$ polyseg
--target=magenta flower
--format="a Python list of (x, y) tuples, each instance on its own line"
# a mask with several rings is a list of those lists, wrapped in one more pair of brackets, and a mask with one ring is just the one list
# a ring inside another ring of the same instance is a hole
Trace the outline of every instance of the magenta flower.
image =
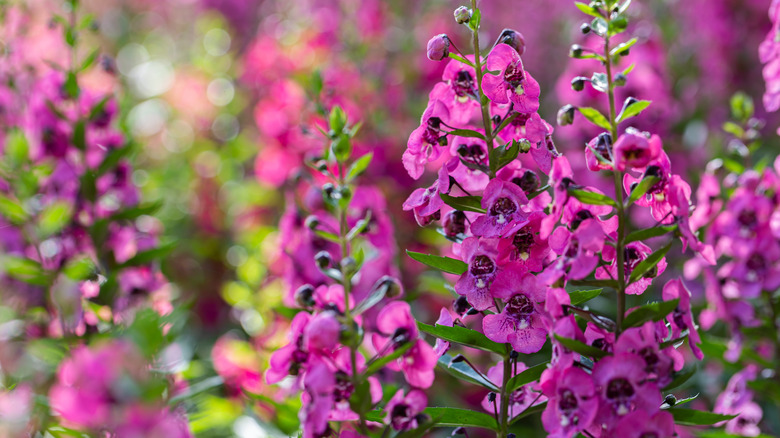
[[(622, 274), (627, 279), (639, 263), (646, 259), (653, 251), (650, 247), (639, 241), (626, 244), (624, 251), (624, 266), (622, 270)], [(650, 271), (641, 278), (627, 286), (626, 293), (636, 295), (642, 294), (650, 285), (654, 279), (665, 271), (667, 264), (665, 257), (658, 262), (654, 269)], [(602, 251), (602, 259), (606, 262), (611, 263), (607, 266), (598, 268), (595, 275), (597, 279), (617, 279), (618, 271), (616, 264), (616, 257), (615, 248), (609, 245), (605, 245)]]
[(547, 332), (543, 319), (543, 314), (545, 295), (545, 287), (537, 283), (535, 276), (509, 267), (498, 274), (491, 288), (491, 292), (494, 297), (504, 300), (506, 304), (500, 313), (486, 315), (483, 320), (483, 331), (488, 338), (496, 342), (503, 343), (509, 342), (516, 351), (527, 354), (538, 352), (543, 346), (547, 338)]
[(671, 208), (671, 212), (677, 224), (683, 243), (683, 251), (688, 244), (695, 251), (701, 255), (703, 259), (711, 265), (716, 263), (715, 253), (711, 246), (701, 243), (693, 232), (689, 223), (690, 205), (690, 186), (675, 174), (668, 186), (667, 191), (668, 201)]
[(299, 414), (303, 430), (303, 437), (310, 438), (316, 438), (324, 436), (329, 428), (328, 422), (330, 413), (333, 406), (333, 393), (336, 387), (336, 379), (335, 374), (323, 360), (314, 360), (304, 378), (303, 384), (305, 391), (302, 395), (303, 405)]
[(765, 109), (770, 112), (777, 111), (780, 107), (780, 41), (778, 37), (780, 33), (780, 5), (774, 0), (769, 9), (769, 14), (772, 26), (765, 38), (759, 46), (759, 55), (761, 63), (765, 64), (762, 72), (766, 85), (766, 91), (763, 97), (763, 101)]
[(635, 204), (645, 207), (650, 207), (653, 218), (657, 221), (666, 221), (671, 211), (671, 207), (668, 202), (667, 189), (669, 183), (673, 177), (671, 170), (671, 163), (667, 154), (662, 151), (659, 157), (655, 160), (647, 165), (641, 177), (637, 178), (629, 173), (624, 174), (624, 186), (626, 193), (630, 195), (636, 184), (638, 184), (646, 177), (656, 177), (661, 179), (649, 189), (644, 196), (640, 197)]
[(622, 172), (629, 168), (638, 169), (643, 169), (652, 161), (660, 155), (663, 149), (660, 138), (656, 135), (652, 135), (645, 133), (633, 128), (627, 128), (624, 134), (620, 136), (614, 145), (614, 159), (615, 167)]
[(516, 111), (523, 113), (532, 113), (537, 111), (539, 107), (540, 88), (538, 83), (524, 70), (520, 56), (513, 48), (505, 44), (497, 44), (487, 57), (486, 65), (488, 71), (499, 71), (498, 75), (488, 74), (484, 76), (482, 85), (483, 91), (487, 97), (495, 103), (504, 104), (512, 102)]
[(434, 184), (427, 188), (419, 188), (412, 192), (403, 205), (404, 211), (412, 210), (414, 214), (415, 219), (420, 226), (425, 226), (434, 221), (439, 220), (441, 216), (440, 209), (444, 204), (439, 195), (439, 181), (437, 180)]
[(492, 179), (483, 192), (481, 206), (487, 210), (486, 214), (476, 219), (471, 226), (471, 230), (474, 235), (484, 237), (499, 237), (527, 218), (527, 214), (521, 207), (529, 202), (526, 195), (516, 184), (505, 182), (499, 179)]
[(637, 354), (627, 353), (617, 353), (616, 355), (606, 357), (597, 362), (593, 370), (593, 379), (596, 384), (602, 402), (599, 411), (599, 423), (610, 423), (614, 420), (636, 410), (641, 410), (651, 414), (658, 411), (662, 402), (661, 394), (656, 384), (646, 381), (645, 360)]
[(420, 415), (427, 405), (427, 397), (423, 391), (416, 389), (412, 389), (404, 397), (404, 391), (400, 388), (388, 403), (385, 409), (387, 415), (385, 419), (385, 423), (391, 426), (394, 430), (403, 431), (415, 429), (423, 422), (425, 417)]
[(568, 187), (574, 184), (573, 178), (573, 173), (567, 157), (560, 155), (553, 160), (549, 181), (549, 185), (553, 188), (554, 193), (553, 200), (553, 204), (550, 210), (550, 214), (543, 219), (540, 231), (540, 236), (545, 239), (549, 237), (555, 227), (563, 212), (565, 204), (569, 200)]
[[(480, 110), (480, 106), (476, 98), (476, 76), (474, 68), (457, 60), (450, 60), (444, 70), (442, 78), (443, 82), (437, 83), (434, 87), (429, 96), (429, 100), (440, 100), (446, 105), (449, 111), (452, 122), (461, 125), (467, 124)], [(473, 55), (466, 57), (473, 61)]]
[(415, 344), (400, 358), (394, 363), (388, 364), (389, 368), (402, 371), (409, 385), (420, 388), (427, 388), (432, 385), (434, 378), (434, 369), (439, 358), (430, 345), (420, 338), (415, 319), (413, 317), (408, 303), (401, 301), (394, 301), (383, 308), (377, 316), (377, 327), (379, 334), (375, 335), (373, 340), (374, 346), (380, 352), (387, 351), (388, 347), (392, 351), (405, 344), (411, 342)]
[(428, 106), (423, 114), (420, 126), (412, 132), (408, 141), (406, 150), (403, 155), (403, 163), (405, 168), (411, 177), (415, 179), (419, 179), (425, 169), (427, 163), (439, 157), (440, 153), (440, 139), (443, 139), (445, 134), (442, 130), (442, 125), (449, 122), (449, 112), (445, 104), (439, 100), (429, 101)]
[[(509, 394), (510, 405), (509, 406), (509, 418), (512, 418), (520, 414), (531, 406), (535, 406), (546, 401), (546, 397), (540, 393), (539, 384), (534, 381)], [(503, 361), (499, 361), (496, 365), (492, 366), (487, 373), (487, 378), (499, 387), (503, 381)], [(482, 408), (492, 414), (501, 406), (501, 395), (496, 393), (495, 400), (495, 406), (486, 394), (481, 403)], [(515, 375), (524, 372), (528, 367), (523, 363), (518, 361), (513, 367), (513, 371)]]
[(280, 348), (272, 353), (269, 360), (269, 367), (266, 371), (266, 379), (267, 383), (272, 384), (277, 383), (289, 375), (297, 376), (309, 360), (309, 353), (304, 343), (304, 332), (311, 318), (311, 314), (304, 312), (300, 312), (293, 318), (288, 335), (290, 343)]
[(121, 422), (113, 431), (117, 437), (138, 438), (192, 438), (185, 413), (167, 409), (162, 409), (158, 407), (145, 407), (141, 405), (137, 405), (129, 408)]
[(617, 422), (614, 427), (610, 429), (609, 436), (623, 437), (628, 438), (645, 438), (649, 437), (660, 438), (671, 438), (675, 437), (674, 418), (669, 412), (664, 411), (660, 411), (651, 416), (648, 412), (638, 410), (626, 415)]
[(756, 436), (760, 434), (759, 424), (763, 415), (762, 409), (753, 400), (754, 394), (747, 384), (757, 378), (758, 366), (751, 364), (731, 377), (725, 389), (718, 397), (713, 411), (720, 414), (731, 415), (737, 415), (737, 417), (727, 422), (725, 428), (728, 433), (743, 436)]
[(455, 285), (455, 290), (459, 295), (466, 296), (470, 304), (476, 309), (482, 311), (494, 305), (493, 298), (490, 292), (490, 286), (497, 274), (499, 269), (497, 264), (498, 258), (498, 239), (480, 239), (473, 236), (463, 241), (461, 248), (461, 259), (468, 264), (468, 270), (460, 277)]
[(535, 211), (530, 214), (528, 218), (528, 222), (512, 233), (508, 234), (505, 239), (501, 239), (499, 243), (500, 258), (523, 267), (523, 271), (540, 272), (543, 268), (546, 260), (550, 252), (550, 248), (546, 239), (541, 238), (540, 232), (542, 221), (545, 216), (543, 212)]
[(651, 322), (646, 322), (643, 326), (627, 329), (620, 337), (615, 346), (615, 353), (633, 353), (641, 357), (645, 361), (645, 365), (644, 371), (650, 380), (655, 381), (658, 387), (664, 387), (671, 382), (674, 363), (673, 359), (663, 352), (659, 350), (659, 343), (664, 340), (659, 338), (656, 331), (656, 325)]
[(597, 267), (599, 259), (598, 254), (604, 247), (605, 234), (597, 219), (593, 219), (586, 219), (578, 224), (577, 229), (573, 232), (565, 227), (558, 227), (549, 238), (549, 245), (553, 251), (561, 256), (552, 264), (547, 267), (539, 277), (548, 284), (553, 284), (564, 276), (570, 279), (581, 279), (586, 277)]
[[(453, 326), (453, 319), (448, 309), (442, 308), (440, 311), (440, 315), (438, 319), (435, 324), (436, 325), (451, 327)], [(437, 338), (433, 349), (438, 358), (440, 357), (448, 351), (450, 347), (450, 342), (444, 340), (440, 338)]]
[(698, 346), (701, 342), (693, 317), (691, 309), (691, 294), (680, 279), (673, 279), (666, 283), (663, 289), (663, 299), (667, 301), (675, 299), (679, 299), (678, 307), (666, 318), (670, 324), (673, 339), (681, 336), (683, 331), (688, 330), (688, 338), (690, 347), (695, 356), (700, 360), (704, 357)]
[(589, 170), (596, 172), (600, 170), (612, 170), (612, 157), (613, 153), (612, 144), (612, 139), (609, 133), (604, 132), (593, 138), (586, 144), (585, 153), (586, 163)]
[(563, 369), (553, 368), (544, 371), (540, 380), (540, 387), (544, 395), (548, 397), (547, 407), (542, 414), (542, 421), (544, 428), (552, 437), (569, 438), (590, 427), (597, 413), (599, 404), (593, 379), (590, 375), (581, 369), (572, 366)]

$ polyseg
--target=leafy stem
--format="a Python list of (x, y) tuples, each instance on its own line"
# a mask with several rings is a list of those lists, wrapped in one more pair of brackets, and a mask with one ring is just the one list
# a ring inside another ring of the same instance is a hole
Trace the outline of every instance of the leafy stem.
[[(482, 63), (479, 45), (479, 24), (477, 23), (472, 30), (472, 38), (474, 50), (475, 64), (475, 68), (477, 80), (477, 96), (480, 104), (483, 124), (485, 132), (485, 140), (488, 148), (489, 170), (490, 179), (495, 178), (494, 159), (493, 161), (494, 137), (491, 125), (491, 119), (489, 113), (488, 101), (482, 91), (482, 81), (484, 74), (482, 70)], [(478, 11), (476, 0), (472, 0), (471, 2), (473, 11)]]

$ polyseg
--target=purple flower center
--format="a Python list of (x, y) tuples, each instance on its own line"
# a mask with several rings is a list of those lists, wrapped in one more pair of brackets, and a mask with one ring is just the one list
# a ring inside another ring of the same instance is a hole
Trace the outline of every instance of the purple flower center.
[(652, 194), (662, 193), (665, 186), (667, 182), (667, 178), (660, 166), (655, 165), (651, 165), (647, 167), (644, 175), (645, 177), (650, 176), (659, 178), (659, 181), (650, 188), (647, 193)]
[(659, 358), (655, 350), (652, 347), (648, 346), (638, 351), (638, 354), (645, 360), (646, 366), (645, 371), (649, 373), (656, 371), (656, 369), (659, 363)]
[(511, 220), (511, 215), (517, 211), (517, 204), (507, 197), (501, 197), (496, 200), (491, 207), (489, 212), (491, 216), (496, 216), (496, 222), (499, 224), (503, 224), (509, 220)]
[(583, 221), (594, 218), (594, 215), (589, 211), (584, 209), (577, 212), (571, 224), (571, 229), (576, 230), (580, 225)]
[(538, 177), (535, 172), (528, 170), (520, 177), (516, 177), (512, 179), (512, 182), (518, 186), (527, 194), (531, 193), (538, 189), (540, 185), (540, 181)]
[(445, 233), (448, 238), (454, 238), (466, 232), (466, 216), (464, 212), (457, 210), (455, 210), (448, 214), (447, 219), (444, 227)]
[(635, 248), (631, 247), (627, 247), (624, 251), (624, 275), (629, 275), (635, 268), (645, 257)]
[(603, 351), (611, 352), (610, 344), (607, 342), (605, 338), (598, 338), (593, 341), (591, 345)]
[(644, 432), (641, 436), (640, 434), (640, 438), (659, 438), (657, 433), (655, 432)]
[(474, 81), (469, 71), (463, 70), (459, 70), (454, 81), (452, 81), (452, 87), (456, 95), (460, 97), (464, 97), (468, 95), (474, 94)]
[(748, 209), (744, 209), (739, 213), (738, 218), (739, 222), (743, 228), (750, 229), (754, 228), (757, 222), (757, 216), (755, 211)]
[(569, 242), (565, 251), (565, 256), (570, 259), (576, 258), (579, 253), (579, 244), (578, 240), (574, 237), (572, 237)]
[(427, 126), (426, 129), (422, 135), (422, 137), (425, 143), (431, 145), (437, 145), (439, 141), (441, 131), (440, 127), (442, 123), (441, 119), (438, 117), (430, 117), (427, 122)]
[(461, 144), (458, 148), (458, 154), (466, 161), (477, 164), (481, 164), (486, 156), (485, 152), (481, 145), (477, 144), (468, 145), (466, 144)]
[(612, 139), (610, 133), (603, 133), (599, 135), (594, 149), (596, 153), (606, 160), (610, 160), (612, 145)]
[(625, 378), (620, 377), (612, 379), (608, 382), (606, 390), (606, 398), (615, 405), (616, 409), (618, 415), (624, 415), (630, 411), (631, 404), (631, 400), (635, 394), (635, 390), (632, 384)]
[(476, 277), (485, 276), (491, 274), (495, 271), (495, 264), (488, 256), (484, 255), (477, 255), (473, 260), (471, 264), (470, 271), (471, 274)]
[(515, 61), (507, 65), (504, 74), (504, 81), (510, 86), (512, 90), (519, 94), (522, 94), (522, 84), (525, 78), (525, 74), (519, 61)]
[(535, 244), (534, 235), (528, 230), (524, 228), (516, 233), (513, 239), (512, 243), (515, 249), (515, 254), (520, 258), (524, 260), (528, 258), (530, 251), (531, 246)]
[(565, 427), (571, 425), (577, 425), (579, 421), (579, 418), (577, 414), (578, 406), (578, 400), (574, 393), (570, 389), (565, 389), (559, 393), (558, 407), (562, 415), (561, 424)]
[(525, 294), (519, 293), (511, 298), (507, 303), (506, 308), (507, 313), (515, 317), (523, 317), (529, 315), (534, 312), (534, 304)]
[(405, 430), (410, 429), (411, 424), (413, 420), (413, 417), (410, 417), (409, 412), (410, 410), (408, 405), (400, 403), (394, 406), (391, 412), (391, 419), (392, 427), (396, 430)]
[(672, 315), (675, 325), (677, 325), (681, 330), (685, 330), (688, 329), (688, 326), (684, 319), (685, 313), (683, 310), (678, 307), (674, 310), (674, 311)]
[(757, 253), (753, 253), (746, 261), (745, 263), (748, 270), (747, 279), (750, 281), (756, 281), (763, 277), (763, 275), (767, 268), (767, 263), (765, 259), (761, 254)]
[(354, 387), (349, 376), (345, 372), (341, 371), (337, 371), (335, 375), (336, 381), (335, 388), (333, 394), (334, 400), (337, 402), (348, 401), (350, 397), (354, 391)]

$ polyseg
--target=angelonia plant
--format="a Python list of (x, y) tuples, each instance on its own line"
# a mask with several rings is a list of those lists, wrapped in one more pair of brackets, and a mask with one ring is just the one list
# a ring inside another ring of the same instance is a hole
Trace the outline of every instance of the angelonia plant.
[[(288, 379), (290, 391), (301, 391), (302, 406), (299, 415), (304, 437), (338, 436), (367, 436), (384, 424), (385, 430), (406, 431), (430, 423), (430, 418), (421, 412), (427, 403), (425, 389), (433, 384), (436, 356), (432, 347), (421, 338), (408, 303), (397, 299), (403, 292), (391, 259), (396, 252), (392, 225), (386, 215), (385, 201), (376, 187), (358, 185), (358, 178), (367, 170), (372, 158), (371, 153), (353, 159), (353, 138), (359, 130), (360, 124), (351, 125), (341, 107), (335, 105), (327, 115), (327, 130), (320, 128), (326, 142), (321, 155), (309, 159), (311, 173), (301, 177), (296, 190), (301, 196), (292, 195), (280, 229), (287, 264), (286, 280), (289, 287), (284, 300), (297, 309), (288, 333), (289, 343), (273, 353), (265, 376), (267, 383), (273, 384)], [(390, 380), (389, 372), (396, 374), (398, 384), (381, 411), (376, 409), (383, 398), (383, 388), (377, 376), (381, 371), (384, 381)]]
[[(453, 310), (443, 309), (437, 325), (420, 327), (443, 342), (440, 355), (450, 342), (496, 353), (498, 361), (486, 374), (463, 355), (441, 355), (440, 365), (489, 390), (483, 405), (488, 414), (471, 412), (439, 418), (460, 418), (455, 424), (493, 429), (499, 437), (507, 437), (512, 424), (541, 411), (542, 424), (550, 436), (677, 436), (681, 425), (715, 424), (733, 417), (677, 407), (690, 399), (678, 400), (671, 391), (691, 376), (694, 366), (680, 347), (686, 340), (694, 358), (701, 359), (700, 340), (691, 309), (691, 294), (681, 278), (671, 278), (662, 285), (662, 300), (628, 308), (626, 296), (641, 296), (666, 269), (666, 256), (675, 239), (709, 266), (715, 263), (713, 247), (699, 242), (690, 222), (691, 186), (673, 171), (659, 136), (633, 128), (630, 122), (652, 103), (632, 95), (619, 106), (614, 90), (631, 82), (631, 66), (619, 72), (615, 66), (638, 40), (626, 35), (629, 2), (606, 1), (574, 4), (590, 18), (580, 30), (601, 41), (599, 51), (572, 45), (571, 58), (596, 60), (603, 67), (588, 77), (574, 77), (571, 86), (577, 92), (588, 86), (603, 94), (603, 109), (565, 105), (556, 116), (559, 125), (571, 124), (581, 117), (602, 131), (584, 146), (588, 171), (608, 174), (615, 187), (610, 194), (578, 183), (566, 156), (558, 152), (552, 139), (553, 127), (538, 115), (540, 86), (521, 62), (526, 45), (520, 32), (505, 29), (487, 54), (481, 53), (479, 30), (482, 16), (475, 2), (454, 12), (457, 21), (470, 29), (473, 55), (462, 54), (448, 35), (437, 35), (428, 43), (427, 54), (433, 60), (449, 59), (442, 81), (433, 88), (419, 127), (411, 134), (403, 160), (408, 173), (417, 180), (431, 167), (439, 174), (431, 186), (414, 191), (405, 204), (422, 226), (435, 224), (452, 243), (452, 258), (408, 252), (413, 259), (456, 276)], [(614, 302), (614, 314), (590, 310), (585, 303), (600, 295)], [(552, 347), (548, 361), (529, 367), (524, 359), (544, 349), (549, 340)], [(631, 218), (643, 215), (656, 225), (635, 229)]]
[[(19, 61), (26, 48), (23, 36), (7, 41), (0, 95), (3, 101), (0, 176), (0, 275), (3, 331), (0, 358), (2, 381), (1, 397), (6, 408), (0, 427), (0, 436), (68, 436), (190, 437), (186, 418), (172, 401), (177, 392), (174, 375), (163, 371), (164, 365), (156, 360), (173, 325), (170, 287), (159, 268), (158, 258), (169, 249), (159, 243), (160, 226), (150, 215), (157, 206), (141, 203), (139, 192), (131, 180), (133, 170), (127, 158), (133, 147), (118, 128), (118, 102), (113, 94), (84, 87), (83, 74), (96, 69), (111, 71), (110, 60), (101, 58), (98, 49), (83, 55), (79, 43), (95, 25), (93, 16), (79, 14), (79, 1), (67, 0), (64, 15), (55, 15), (50, 26), (61, 29), (65, 64), (26, 65)], [(8, 15), (22, 12), (9, 8)]]

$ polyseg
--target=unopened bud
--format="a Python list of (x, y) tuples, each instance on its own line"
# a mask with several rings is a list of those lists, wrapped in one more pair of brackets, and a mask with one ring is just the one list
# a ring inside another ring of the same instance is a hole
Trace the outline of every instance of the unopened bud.
[(331, 267), (332, 260), (331, 255), (326, 251), (319, 251), (315, 256), (315, 262), (321, 269), (325, 269)]
[(497, 40), (497, 44), (506, 44), (515, 49), (519, 55), (523, 56), (525, 49), (525, 42), (524, 38), (522, 34), (514, 30), (510, 29), (504, 29)]
[(307, 284), (298, 288), (295, 292), (294, 296), (296, 303), (300, 306), (304, 308), (308, 308), (312, 307), (315, 303), (314, 298), (314, 294), (315, 290), (313, 286), (309, 284)]
[(488, 400), (491, 404), (492, 403), (496, 401), (496, 393), (494, 392), (490, 392), (488, 395)]
[(465, 24), (469, 22), (471, 18), (472, 14), (472, 10), (464, 6), (460, 6), (454, 11), (454, 15), (455, 21), (459, 24)]
[(340, 265), (342, 272), (349, 276), (353, 275), (357, 270), (357, 262), (353, 257), (349, 256), (341, 260)]
[(575, 44), (573, 45), (572, 45), (569, 52), (569, 56), (573, 58), (578, 58), (582, 57), (583, 49), (580, 45)]
[(584, 34), (588, 34), (591, 30), (591, 28), (589, 24), (587, 23), (583, 23), (580, 27), (581, 32)]
[(450, 41), (449, 37), (445, 34), (440, 34), (435, 36), (428, 41), (427, 48), (427, 55), (428, 59), (435, 61), (440, 61), (448, 57), (449, 53)]
[(569, 125), (573, 123), (575, 111), (575, 107), (571, 104), (567, 104), (560, 108), (557, 114), (557, 122), (559, 126), (564, 126)]
[(326, 183), (322, 186), (322, 190), (326, 197), (331, 198), (332, 198), (335, 191), (335, 187), (334, 184), (330, 183)]
[(453, 304), (453, 309), (457, 314), (462, 316), (464, 314), (469, 310), (470, 306), (465, 296), (461, 296), (455, 300)]
[(571, 86), (573, 90), (577, 91), (581, 91), (584, 89), (584, 85), (585, 83), (590, 81), (590, 79), (586, 77), (580, 76), (576, 76), (578, 77), (573, 78), (571, 82)]
[(399, 297), (402, 293), (402, 288), (400, 282), (396, 278), (389, 276), (383, 276), (380, 280), (380, 287), (386, 287), (385, 296), (390, 298)]
[(626, 75), (621, 72), (616, 75), (614, 79), (614, 82), (616, 86), (624, 86), (626, 83), (627, 79)]
[(458, 427), (453, 431), (452, 435), (465, 435), (466, 433), (466, 429), (463, 427)]
[(309, 215), (305, 220), (305, 226), (310, 229), (314, 230), (319, 226), (320, 222), (320, 220), (314, 215)]
[(672, 394), (670, 394), (666, 396), (664, 400), (664, 403), (670, 406), (670, 407), (675, 405), (677, 401), (676, 397)]
[(451, 363), (457, 363), (465, 361), (467, 359), (461, 354), (459, 354), (452, 358)]

